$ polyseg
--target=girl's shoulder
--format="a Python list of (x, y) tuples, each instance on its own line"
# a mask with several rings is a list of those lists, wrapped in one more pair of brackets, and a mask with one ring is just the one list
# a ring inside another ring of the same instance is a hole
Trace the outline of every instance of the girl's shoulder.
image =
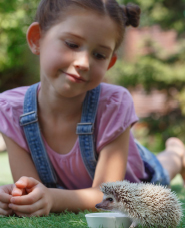
[(95, 131), (96, 139), (96, 149), (99, 153), (103, 147), (112, 141), (128, 128), (138, 121), (138, 118), (135, 112), (133, 101), (131, 95), (127, 89), (121, 86), (113, 85), (105, 83), (101, 83), (101, 90), (96, 120), (96, 133)]
[(14, 89), (8, 90), (4, 92), (0, 93), (0, 106), (1, 110), (4, 106), (15, 107), (22, 105), (21, 106), (23, 105), (24, 97), (26, 92), (29, 87), (30, 86), (22, 86), (24, 87), (19, 87)]
[[(19, 118), (23, 111), (23, 109), (24, 97), (26, 92), (29, 87), (30, 86), (26, 86), (22, 87), (19, 87), (14, 89), (8, 90), (4, 92), (0, 93), (0, 122), (2, 125), (2, 122), (6, 125), (8, 126), (16, 124), (19, 122)], [(0, 128), (1, 130), (1, 126)]]
[(101, 91), (100, 102), (117, 102), (115, 103), (123, 102), (133, 102), (132, 97), (130, 93), (126, 88), (122, 86), (116, 85), (105, 83), (101, 83)]

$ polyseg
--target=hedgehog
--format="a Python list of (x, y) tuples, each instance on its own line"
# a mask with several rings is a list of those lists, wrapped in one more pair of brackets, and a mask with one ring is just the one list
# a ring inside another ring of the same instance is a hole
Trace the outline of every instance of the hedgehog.
[(168, 188), (160, 185), (156, 185), (149, 183), (131, 183), (126, 180), (114, 182), (104, 183), (99, 187), (104, 194), (103, 201), (95, 206), (98, 209), (119, 212), (123, 213), (130, 217), (132, 221), (132, 225), (129, 227), (135, 227), (139, 224), (145, 227), (168, 227), (175, 228), (180, 222), (183, 214), (182, 211), (182, 205), (178, 199), (175, 193)]

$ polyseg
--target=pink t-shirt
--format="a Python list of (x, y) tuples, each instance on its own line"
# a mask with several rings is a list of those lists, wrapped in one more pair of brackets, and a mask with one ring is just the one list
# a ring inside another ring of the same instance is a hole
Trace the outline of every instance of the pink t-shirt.
[[(96, 150), (99, 155), (104, 146), (105, 146), (117, 137), (129, 126), (134, 124), (138, 119), (135, 112), (132, 98), (128, 90), (120, 86), (112, 85), (104, 83), (101, 83), (101, 91), (97, 113), (95, 130), (96, 144)], [(63, 155), (57, 153), (50, 148), (44, 138), (43, 139), (44, 143), (49, 157), (56, 171), (59, 178), (59, 183), (69, 189), (78, 189), (87, 188), (92, 186), (92, 181), (87, 172), (82, 159), (78, 139), (69, 153)], [(23, 106), (24, 96), (28, 88), (29, 87), (20, 87), (18, 88), (6, 91), (0, 94), (0, 132), (1, 132), (12, 139), (21, 147), (30, 153), (25, 138), (23, 130), (19, 125), (19, 118), (23, 111)], [(125, 179), (129, 180), (132, 182), (139, 182), (139, 179), (144, 179), (148, 177), (144, 170), (144, 166), (134, 141), (132, 133), (130, 133), (129, 147), (129, 151), (126, 175)]]

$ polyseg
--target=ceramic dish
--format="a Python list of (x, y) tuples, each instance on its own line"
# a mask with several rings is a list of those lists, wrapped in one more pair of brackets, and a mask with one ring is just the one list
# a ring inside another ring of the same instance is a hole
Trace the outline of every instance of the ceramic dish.
[(91, 213), (85, 215), (87, 222), (89, 228), (129, 228), (132, 222), (130, 219), (130, 218), (123, 214), (119, 213)]

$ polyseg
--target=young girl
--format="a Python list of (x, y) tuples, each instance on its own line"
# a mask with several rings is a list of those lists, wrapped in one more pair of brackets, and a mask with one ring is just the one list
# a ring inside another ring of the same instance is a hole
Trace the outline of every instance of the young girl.
[(61, 212), (67, 209), (75, 212), (86, 209), (95, 210), (95, 205), (102, 200), (103, 195), (99, 189), (101, 183), (126, 179), (135, 182), (144, 181), (169, 185), (170, 180), (179, 172), (184, 172), (185, 164), (185, 154), (182, 142), (174, 138), (169, 139), (166, 144), (166, 150), (157, 158), (135, 141), (129, 130), (138, 119), (135, 113), (132, 99), (129, 93), (125, 88), (101, 82), (107, 70), (114, 65), (116, 58), (115, 52), (121, 43), (123, 38), (125, 27), (130, 25), (135, 27), (139, 25), (140, 8), (135, 5), (119, 6), (116, 0), (42, 0), (38, 8), (35, 22), (30, 25), (27, 34), (27, 40), (32, 53), (40, 56), (40, 83), (29, 87), (23, 87), (7, 91), (0, 95), (0, 128), (7, 146), (11, 170), (15, 184), (0, 187), (0, 214), (8, 216), (14, 213), (20, 216), (38, 216), (47, 215), (51, 212)]

